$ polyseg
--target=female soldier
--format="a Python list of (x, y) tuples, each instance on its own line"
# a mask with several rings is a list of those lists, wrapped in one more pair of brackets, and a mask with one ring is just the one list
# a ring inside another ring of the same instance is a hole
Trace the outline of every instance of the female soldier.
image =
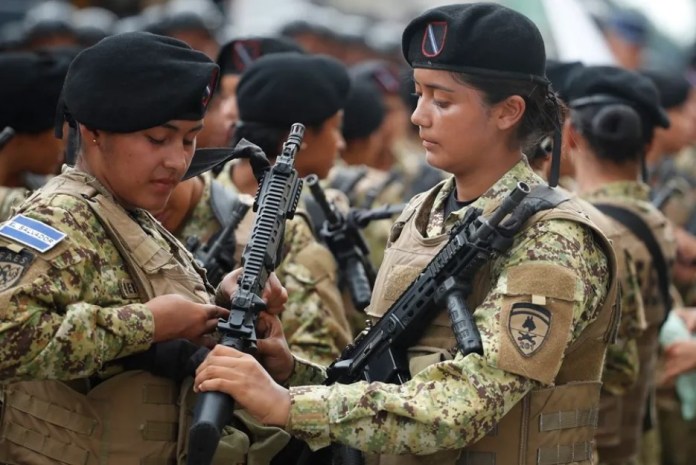
[[(658, 335), (660, 326), (671, 306), (671, 300), (668, 296), (671, 277), (669, 270), (674, 261), (676, 248), (672, 229), (667, 219), (651, 204), (649, 186), (639, 181), (645, 156), (657, 127), (668, 127), (670, 123), (667, 114), (660, 105), (659, 94), (650, 80), (636, 73), (619, 68), (602, 66), (575, 70), (567, 85), (567, 98), (571, 111), (570, 124), (566, 125), (566, 145), (575, 168), (575, 179), (579, 195), (593, 204), (612, 219), (612, 223), (621, 230), (620, 245), (636, 266), (639, 293), (630, 309), (624, 305), (619, 339), (625, 346), (612, 345), (607, 358), (607, 370), (631, 356), (630, 344), (634, 339), (637, 343), (638, 381), (627, 389), (617, 390), (606, 376), (599, 421), (601, 434), (598, 438), (599, 463), (616, 464), (634, 463), (640, 451), (640, 444), (645, 425), (643, 418), (647, 415), (653, 425), (655, 374), (658, 351)], [(635, 310), (635, 303), (641, 303), (645, 316), (639, 322), (628, 313)], [(648, 241), (653, 241), (658, 250), (651, 249)], [(635, 221), (642, 223), (642, 227), (636, 226)], [(639, 219), (627, 223), (632, 217)], [(628, 327), (623, 322), (633, 322)]]
[[(3, 385), (3, 409), (0, 444), (0, 463), (21, 463), (116, 464), (167, 463), (183, 456), (177, 437), (180, 414), (177, 399), (187, 357), (178, 351), (204, 343), (226, 310), (211, 304), (211, 290), (185, 250), (146, 210), (160, 210), (189, 166), (209, 98), (217, 76), (217, 65), (178, 40), (142, 33), (130, 33), (111, 37), (80, 53), (71, 64), (63, 87), (60, 111), (81, 138), (81, 148), (75, 169), (67, 168), (19, 207), (18, 214), (0, 227), (0, 259), (3, 271), (0, 283), (0, 379)], [(150, 362), (129, 357), (148, 350)]]
[[(196, 381), (199, 391), (220, 390), (230, 394), (261, 421), (282, 426), (315, 449), (336, 441), (377, 454), (415, 454), (407, 457), (383, 455), (380, 463), (591, 463), (591, 448), (604, 354), (617, 322), (614, 307), (614, 257), (608, 242), (571, 199), (532, 218), (515, 238), (510, 250), (495, 258), (478, 277), (469, 303), (483, 340), (483, 355), (458, 353), (446, 312), (439, 314), (410, 352), (411, 380), (402, 385), (358, 382), (350, 385), (282, 387), (272, 379), (298, 384), (319, 380), (318, 372), (278, 350), (266, 373), (256, 361), (231, 349), (217, 347), (198, 370)], [(555, 129), (559, 108), (544, 76), (545, 51), (541, 35), (531, 21), (510, 9), (487, 2), (437, 7), (411, 21), (403, 36), (403, 52), (413, 70), (419, 101), (411, 120), (419, 126), (428, 163), (454, 175), (428, 192), (413, 198), (394, 227), (368, 312), (378, 318), (447, 241), (450, 229), (473, 206), (490, 213), (519, 180), (536, 186), (544, 183), (531, 171), (522, 152), (525, 142), (533, 142)], [(536, 326), (532, 334), (524, 327)]]

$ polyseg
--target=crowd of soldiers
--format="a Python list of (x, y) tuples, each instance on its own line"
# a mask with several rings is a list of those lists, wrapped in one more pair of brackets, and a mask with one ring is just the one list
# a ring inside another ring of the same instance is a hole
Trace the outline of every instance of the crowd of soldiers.
[[(22, 38), (4, 44), (0, 59), (0, 465), (185, 463), (188, 447), (187, 433), (197, 397), (208, 390), (229, 393), (239, 404), (222, 436), (212, 463), (319, 463), (301, 445), (316, 450), (335, 442), (361, 450), (370, 463), (688, 464), (696, 451), (688, 438), (696, 417), (696, 344), (690, 339), (696, 325), (696, 131), (696, 89), (681, 73), (547, 61), (540, 33), (528, 18), (497, 4), (476, 3), (433, 8), (413, 20), (402, 34), (403, 64), (373, 50), (366, 61), (332, 50), (305, 24), (288, 25), (282, 35), (242, 37), (219, 45), (201, 17), (188, 13), (140, 26), (145, 31), (83, 30), (55, 18), (35, 22)], [(520, 181), (541, 199), (512, 239), (464, 288), (482, 343), (482, 354), (462, 354), (441, 301), (415, 344), (408, 346), (410, 380), (401, 385), (362, 382), (324, 387), (325, 370), (357, 336), (386, 313), (473, 211), (490, 215)], [(282, 250), (263, 296), (268, 308), (259, 318), (256, 358), (216, 344), (217, 320), (226, 317), (258, 211), (252, 207), (266, 160), (273, 165), (294, 122), (307, 128), (293, 167), (301, 178), (317, 177), (333, 212), (348, 223), (349, 250), (333, 248), (330, 223), (318, 194), (305, 185), (296, 215), (285, 223)], [(359, 260), (372, 292), (369, 304), (352, 293), (356, 276), (344, 261), (348, 250)]]

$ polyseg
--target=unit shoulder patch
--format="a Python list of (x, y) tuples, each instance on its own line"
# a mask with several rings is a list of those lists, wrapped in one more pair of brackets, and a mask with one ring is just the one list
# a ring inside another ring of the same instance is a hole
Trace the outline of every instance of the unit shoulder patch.
[(17, 283), (31, 263), (34, 261), (34, 255), (27, 250), (23, 250), (16, 252), (0, 246), (0, 292), (4, 291)]
[(66, 234), (40, 221), (25, 216), (20, 214), (15, 216), (0, 226), (0, 235), (13, 241), (31, 248), (42, 253), (46, 252), (54, 247), (62, 241), (66, 236)]
[(512, 305), (508, 322), (509, 334), (515, 346), (522, 355), (526, 357), (530, 357), (540, 349), (548, 336), (551, 323), (551, 312), (543, 306), (531, 303), (522, 302), (518, 302)]

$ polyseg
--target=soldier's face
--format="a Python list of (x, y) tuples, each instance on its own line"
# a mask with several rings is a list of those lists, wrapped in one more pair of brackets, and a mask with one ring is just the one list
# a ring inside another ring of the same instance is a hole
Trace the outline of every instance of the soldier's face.
[(96, 132), (96, 142), (89, 140), (85, 142), (84, 168), (106, 186), (118, 201), (128, 208), (140, 208), (152, 211), (159, 211), (164, 208), (172, 192), (184, 175), (190, 164), (195, 148), (197, 135), (203, 127), (202, 120), (194, 121), (175, 120), (156, 127), (132, 133), (123, 134)]
[(330, 170), (333, 166), (340, 153), (345, 149), (345, 141), (342, 135), (342, 129), (343, 111), (341, 110), (330, 118), (326, 120), (320, 128), (310, 128), (306, 131), (303, 143), (304, 147), (297, 156), (296, 164), (296, 168), (301, 176), (305, 176), (314, 173), (321, 179), (327, 177)]
[(410, 120), (419, 127), (419, 134), (426, 152), (426, 160), (430, 165), (456, 175), (468, 171), (472, 165), (483, 162), (481, 155), (488, 151), (490, 143), (498, 135), (496, 127), (480, 92), (456, 81), (448, 71), (425, 69), (414, 69), (415, 91), (419, 97), (417, 107)]

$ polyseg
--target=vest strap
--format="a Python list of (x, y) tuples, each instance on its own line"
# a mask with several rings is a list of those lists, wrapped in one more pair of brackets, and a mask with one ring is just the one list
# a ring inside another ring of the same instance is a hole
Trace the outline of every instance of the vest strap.
[(175, 460), (171, 460), (160, 457), (148, 457), (140, 460), (140, 465), (176, 465), (176, 461)]
[(591, 460), (592, 448), (589, 441), (584, 441), (565, 445), (559, 445), (552, 447), (542, 448), (538, 449), (537, 460), (537, 465), (554, 465), (587, 461)]
[(6, 439), (21, 446), (62, 463), (73, 465), (86, 465), (89, 455), (88, 451), (75, 446), (73, 444), (61, 442), (13, 423), (8, 423), (5, 435)]
[(590, 426), (596, 427), (598, 422), (598, 407), (584, 410), (561, 411), (550, 413), (544, 413), (540, 415), (539, 427), (539, 431), (545, 432), (570, 428)]
[(11, 394), (12, 398), (12, 407), (18, 410), (47, 422), (64, 428), (79, 434), (86, 435), (91, 435), (98, 423), (93, 419), (51, 403), (42, 400), (20, 391), (15, 391)]

